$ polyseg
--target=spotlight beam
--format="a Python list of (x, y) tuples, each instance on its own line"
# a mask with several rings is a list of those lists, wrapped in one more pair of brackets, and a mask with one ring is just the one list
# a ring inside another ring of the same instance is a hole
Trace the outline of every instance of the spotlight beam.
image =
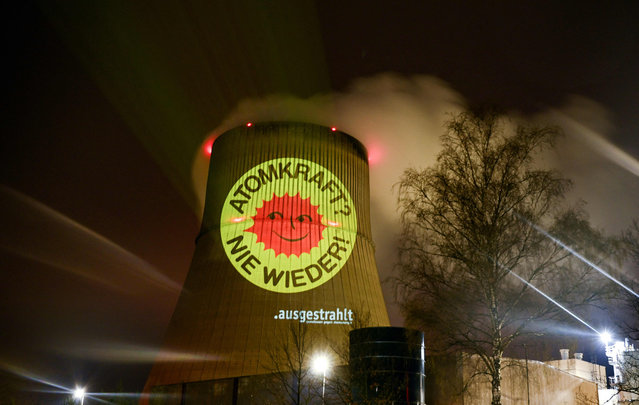
[(527, 285), (535, 291), (563, 310), (577, 320), (599, 335), (601, 335), (601, 333), (587, 323), (565, 307), (545, 293), (527, 281), (511, 270), (508, 269), (509, 273)]
[[(0, 185), (0, 218), (5, 221), (3, 229), (4, 233), (0, 235), (0, 247), (22, 257), (49, 265), (117, 291), (130, 291), (118, 280), (113, 278), (112, 268), (123, 269), (121, 275), (132, 276), (153, 284), (163, 289), (175, 292), (181, 291), (181, 286), (165, 275), (151, 264), (102, 235), (88, 228), (39, 201), (7, 186)], [(25, 238), (23, 232), (30, 227), (37, 226), (47, 231), (42, 233), (36, 238)], [(74, 246), (81, 254), (65, 254), (58, 246)], [(103, 262), (105, 257), (111, 258), (108, 263)]]
[(540, 233), (548, 238), (563, 248), (586, 264), (600, 273), (639, 299), (639, 294), (631, 289), (608, 273), (579, 253), (548, 233), (537, 225), (518, 215), (517, 216), (526, 222), (536, 230)]

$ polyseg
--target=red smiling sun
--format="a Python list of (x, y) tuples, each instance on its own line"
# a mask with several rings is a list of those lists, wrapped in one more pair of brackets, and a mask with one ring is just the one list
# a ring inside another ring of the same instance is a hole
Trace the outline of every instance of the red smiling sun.
[(326, 226), (322, 224), (322, 216), (318, 212), (318, 206), (310, 204), (310, 198), (302, 199), (298, 194), (292, 197), (286, 194), (280, 198), (273, 194), (273, 199), (264, 202), (253, 217), (253, 226), (244, 231), (251, 232), (257, 235), (257, 242), (265, 244), (265, 250), (273, 249), (277, 258), (281, 254), (288, 256), (294, 255), (299, 257), (303, 253), (309, 253), (313, 247), (317, 247), (322, 238), (322, 234)]

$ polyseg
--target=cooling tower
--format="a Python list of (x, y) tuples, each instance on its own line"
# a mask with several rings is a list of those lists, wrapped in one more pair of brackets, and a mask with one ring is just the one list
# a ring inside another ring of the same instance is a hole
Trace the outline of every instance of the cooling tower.
[(367, 153), (362, 144), (349, 135), (323, 126), (287, 122), (255, 124), (236, 128), (218, 137), (212, 147), (204, 213), (193, 259), (180, 297), (166, 333), (163, 354), (156, 362), (147, 381), (147, 389), (201, 381), (220, 380), (268, 373), (272, 368), (269, 350), (281, 343), (276, 332), (284, 325), (304, 323), (326, 339), (344, 342), (348, 337), (344, 327), (360, 317), (366, 317), (370, 326), (387, 326), (389, 322), (374, 258), (374, 247), (371, 239)]

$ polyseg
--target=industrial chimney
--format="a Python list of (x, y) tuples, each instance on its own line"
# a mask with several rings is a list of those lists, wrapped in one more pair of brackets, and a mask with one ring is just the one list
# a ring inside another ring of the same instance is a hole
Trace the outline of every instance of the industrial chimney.
[(212, 148), (204, 213), (193, 259), (180, 297), (166, 333), (164, 347), (147, 380), (147, 391), (182, 395), (198, 382), (208, 382), (212, 393), (221, 386), (232, 390), (230, 403), (242, 403), (243, 380), (274, 369), (269, 352), (280, 343), (276, 332), (285, 325), (302, 324), (323, 336), (324, 342), (342, 342), (349, 338), (344, 327), (362, 317), (369, 319), (368, 326), (388, 326), (389, 322), (375, 263), (369, 216), (369, 182), (367, 154), (362, 144), (352, 137), (335, 129), (311, 124), (282, 122), (247, 125), (230, 130), (217, 138)]

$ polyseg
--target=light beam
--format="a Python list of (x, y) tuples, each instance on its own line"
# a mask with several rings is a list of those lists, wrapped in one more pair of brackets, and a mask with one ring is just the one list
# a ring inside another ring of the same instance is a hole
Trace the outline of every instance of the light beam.
[(508, 269), (509, 273), (530, 287), (535, 291), (563, 310), (577, 320), (599, 335), (601, 335), (601, 333), (587, 323), (565, 307), (545, 293), (527, 281), (511, 270)]
[[(3, 221), (3, 231), (0, 235), (0, 246), (17, 255), (52, 266), (117, 291), (130, 291), (116, 276), (116, 268), (123, 275), (130, 275), (169, 291), (176, 292), (181, 291), (181, 286), (152, 265), (109, 239), (42, 203), (22, 193), (4, 185), (0, 185), (0, 217)], [(25, 229), (36, 229), (40, 231), (30, 233), (28, 238), (24, 236)], [(73, 254), (69, 254), (65, 249), (71, 246), (75, 247)]]
[(540, 227), (524, 218), (517, 214), (518, 217), (526, 222), (536, 230), (566, 250), (586, 264), (600, 273), (639, 299), (639, 294), (634, 291), (602, 269), (594, 263), (583, 256), (562, 242), (558, 239), (554, 237)]

